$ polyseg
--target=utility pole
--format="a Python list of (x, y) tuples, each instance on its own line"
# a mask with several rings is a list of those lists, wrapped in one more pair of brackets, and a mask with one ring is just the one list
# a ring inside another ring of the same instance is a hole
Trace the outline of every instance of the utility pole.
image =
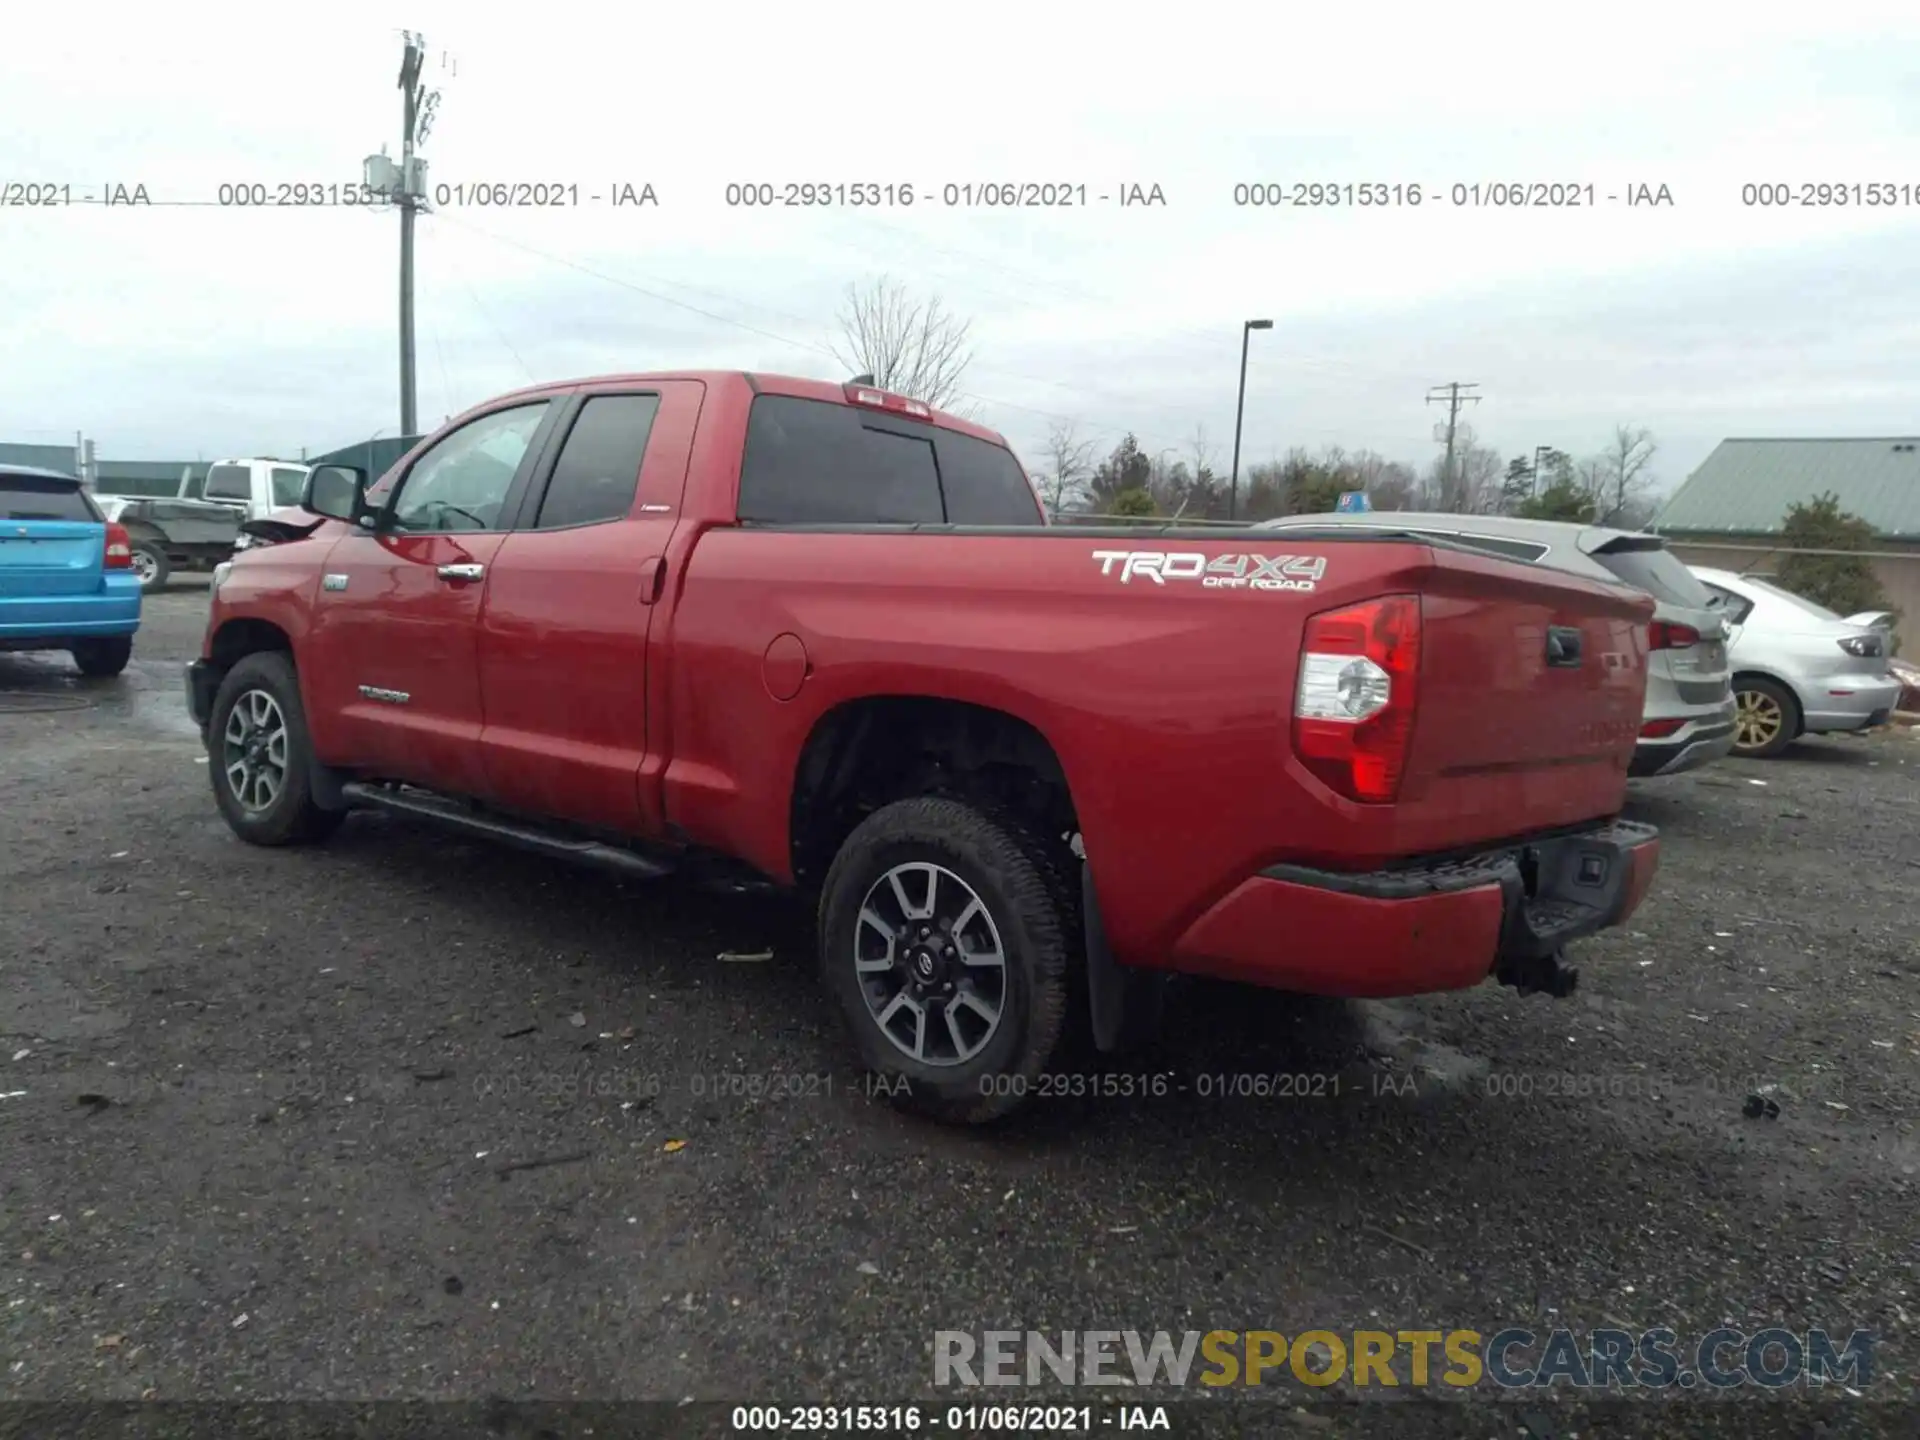
[(424, 36), (403, 31), (404, 47), (398, 86), (403, 94), (403, 124), (400, 163), (396, 166), (385, 150), (365, 160), (364, 173), (368, 189), (399, 207), (401, 222), (399, 294), (401, 430), (408, 435), (417, 433), (414, 303), (414, 238), (416, 213), (427, 208), (426, 162), (416, 154), (426, 140), (439, 99), (439, 91), (428, 89), (422, 77), (426, 51)]
[(1426, 397), (1429, 404), (1444, 400), (1448, 405), (1448, 417), (1445, 427), (1446, 452), (1443, 475), (1443, 493), (1445, 506), (1451, 511), (1458, 502), (1455, 468), (1455, 442), (1458, 414), (1462, 403), (1478, 403), (1481, 397), (1463, 392), (1478, 389), (1478, 382), (1469, 383), (1454, 381), (1431, 389)]
[(1540, 492), (1543, 459), (1553, 453), (1554, 446), (1540, 445), (1535, 447), (1533, 473), (1532, 494), (1537, 498)]

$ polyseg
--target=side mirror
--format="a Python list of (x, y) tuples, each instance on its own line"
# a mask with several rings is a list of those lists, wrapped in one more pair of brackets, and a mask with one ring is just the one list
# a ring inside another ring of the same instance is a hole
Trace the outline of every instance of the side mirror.
[(366, 514), (365, 494), (368, 482), (365, 472), (357, 468), (338, 465), (324, 465), (313, 468), (304, 484), (300, 502), (301, 508), (322, 516), (358, 524)]

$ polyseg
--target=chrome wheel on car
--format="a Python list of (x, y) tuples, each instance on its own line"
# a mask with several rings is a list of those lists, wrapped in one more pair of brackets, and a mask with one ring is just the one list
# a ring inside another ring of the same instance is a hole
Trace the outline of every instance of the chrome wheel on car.
[(927, 1066), (954, 1066), (966, 1063), (986, 1046), (998, 1030), (1007, 1001), (1008, 964), (997, 925), (982, 898), (954, 872), (931, 862), (896, 864), (871, 886), (862, 902), (854, 935), (854, 968), (870, 1015), (886, 1039), (901, 1053)]
[(269, 809), (285, 784), (288, 761), (288, 727), (277, 699), (263, 689), (249, 689), (236, 698), (222, 733), (222, 759), (225, 776), (235, 799), (250, 813)]
[(136, 547), (131, 550), (130, 561), (131, 569), (143, 588), (151, 588), (159, 582), (161, 575), (159, 558), (151, 551), (141, 547)]
[(1757, 750), (1775, 742), (1785, 724), (1785, 715), (1782, 707), (1774, 697), (1760, 690), (1741, 690), (1737, 696), (1736, 723), (1736, 743), (1742, 750)]

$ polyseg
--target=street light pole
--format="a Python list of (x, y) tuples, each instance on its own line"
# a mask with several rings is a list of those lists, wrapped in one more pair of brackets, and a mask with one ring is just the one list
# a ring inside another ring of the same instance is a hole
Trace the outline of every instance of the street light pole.
[(1272, 321), (1268, 319), (1244, 321), (1242, 356), (1240, 365), (1238, 395), (1229, 498), (1229, 521), (1236, 519), (1237, 505), (1237, 482), (1244, 411), (1244, 401), (1250, 334), (1254, 329), (1265, 330), (1272, 328)]

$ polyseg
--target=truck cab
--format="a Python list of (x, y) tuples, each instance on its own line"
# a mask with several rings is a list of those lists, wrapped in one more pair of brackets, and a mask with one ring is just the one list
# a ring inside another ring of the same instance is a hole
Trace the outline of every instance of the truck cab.
[(308, 465), (267, 458), (218, 459), (209, 469), (201, 498), (242, 509), (242, 520), (265, 519), (275, 511), (298, 505), (310, 470)]

